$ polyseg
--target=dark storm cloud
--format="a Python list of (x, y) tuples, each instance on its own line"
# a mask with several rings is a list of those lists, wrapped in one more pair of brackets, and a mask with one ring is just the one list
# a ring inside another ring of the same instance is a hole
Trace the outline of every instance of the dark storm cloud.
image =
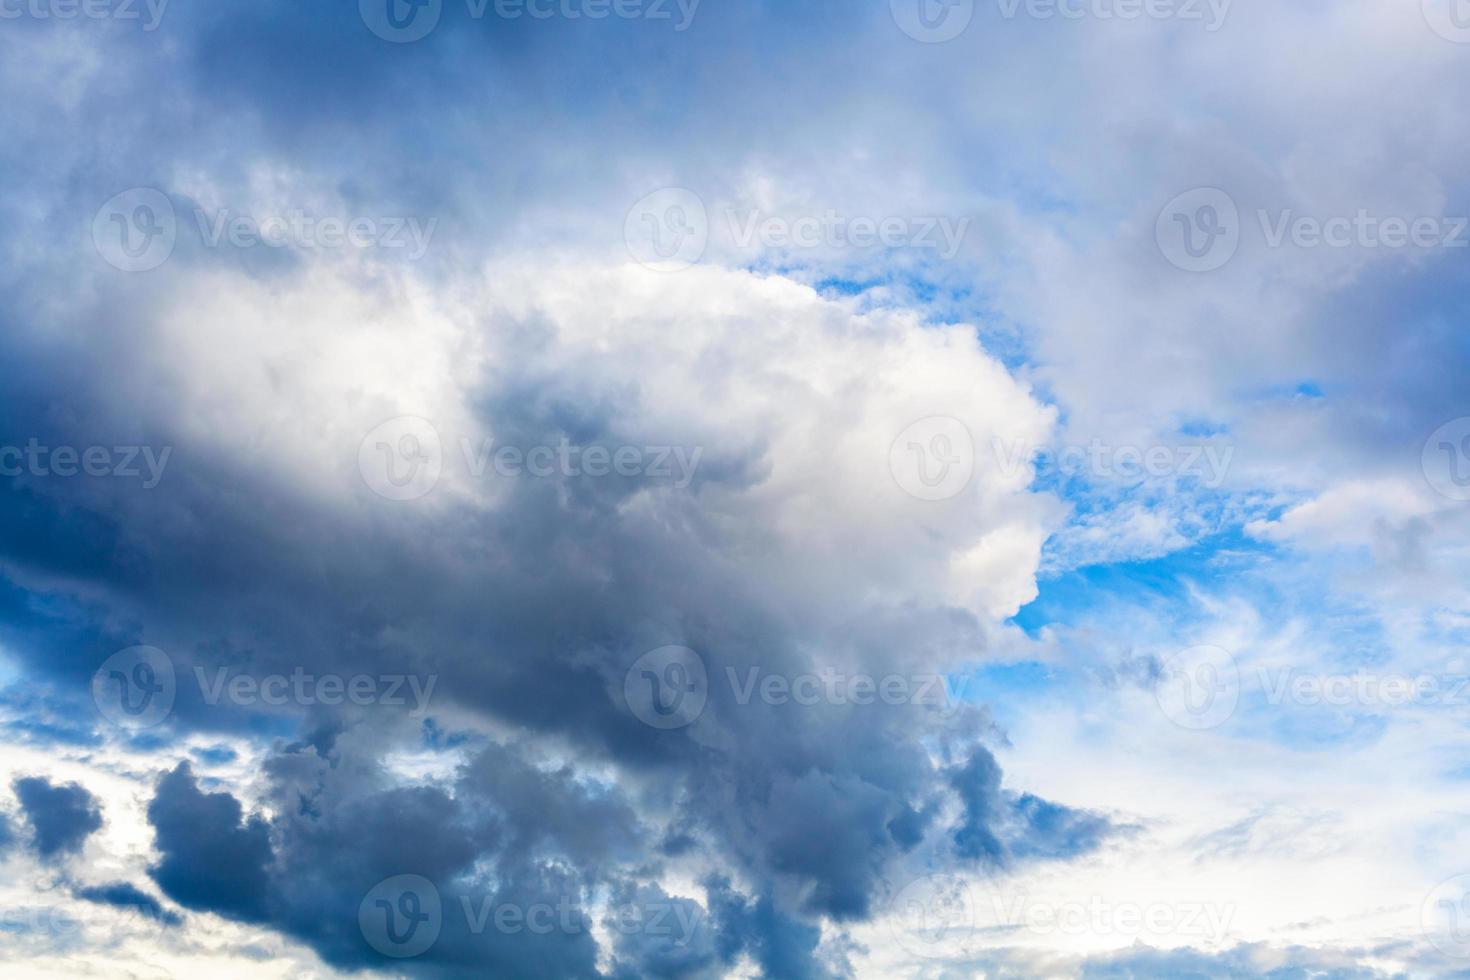
[(204, 793), (199, 790), (187, 763), (182, 763), (162, 779), (147, 812), (161, 860), (149, 873), (165, 894), (181, 905), (245, 921), (262, 922), (267, 916), (266, 866), (270, 858), (270, 844), (265, 823), (259, 818), (244, 819), (241, 805), (227, 793)]
[[(173, 185), (156, 147), (176, 147), (179, 171), (205, 170), (230, 201), (249, 201), (251, 169), (280, 155), (353, 207), (443, 216), (451, 248), (506, 232), (497, 217), (522, 198), (594, 195), (612, 180), (599, 153), (571, 153), (551, 122), (581, 126), (591, 142), (641, 132), (654, 156), (667, 142), (745, 145), (750, 134), (706, 111), (692, 131), (670, 126), (696, 98), (681, 86), (637, 80), (651, 56), (669, 77), (713, 76), (748, 56), (714, 43), (723, 30), (769, 19), (801, 28), (782, 44), (799, 45), (830, 30), (827, 7), (709, 5), (687, 44), (664, 46), (644, 24), (579, 25), (448, 21), (422, 45), (387, 46), (365, 30), (352, 6), (271, 2), (245, 6), (175, 5), (157, 35), (113, 38), (108, 71), (132, 87), (87, 86), (54, 127), (37, 109), (0, 158), (16, 189), (0, 203), (12, 240), (0, 348), (15, 382), (0, 393), (0, 421), (14, 438), (73, 445), (133, 443), (174, 449), (166, 479), (149, 491), (121, 481), (0, 480), (0, 641), (34, 679), (87, 712), (90, 674), (111, 653), (144, 641), (165, 648), (178, 669), (178, 698), (169, 722), (130, 743), (153, 752), (192, 732), (300, 737), (274, 750), (264, 770), (271, 820), (243, 805), (243, 788), (203, 789), (186, 763), (162, 777), (147, 811), (159, 856), (151, 880), (177, 905), (282, 930), (345, 969), (383, 964), (358, 927), (358, 903), (382, 879), (412, 873), (433, 882), (453, 910), (461, 898), (522, 906), (574, 898), (581, 909), (596, 888), (655, 899), (649, 883), (674, 860), (700, 861), (729, 875), (706, 887), (707, 930), (685, 947), (645, 932), (619, 936), (612, 951), (624, 976), (699, 976), (748, 956), (771, 978), (821, 977), (842, 970), (817, 958), (822, 919), (844, 924), (873, 916), (892, 864), (950, 831), (961, 855), (1064, 854), (1097, 844), (1102, 828), (1026, 803), (1037, 845), (1012, 844), (1017, 819), (994, 760), (981, 748), (955, 773), (936, 771), (924, 742), (949, 723), (926, 707), (737, 703), (727, 683), (712, 686), (705, 715), (687, 731), (656, 732), (620, 703), (624, 672), (644, 651), (675, 642), (698, 650), (716, 680), (752, 666), (790, 676), (832, 659), (879, 665), (896, 652), (929, 662), (984, 647), (985, 631), (973, 613), (949, 608), (848, 602), (838, 622), (820, 622), (740, 565), (762, 537), (707, 503), (758, 488), (771, 471), (762, 444), (714, 446), (688, 493), (652, 494), (620, 481), (522, 480), (496, 509), (389, 510), (374, 499), (322, 500), (177, 414), (176, 379), (158, 377), (152, 322), (183, 275), (229, 269), (254, 279), (297, 275), (300, 261), (205, 250), (186, 219), (174, 260), (155, 274), (130, 278), (92, 269), (78, 288), (74, 249), (101, 201), (125, 186), (159, 184), (185, 217), (197, 202)], [(495, 390), (468, 395), (507, 442), (647, 442), (626, 420), (651, 393), (555, 365), (532, 371), (557, 331), (533, 315), (513, 323), (487, 314), (486, 329), (516, 332)], [(415, 724), (388, 708), (267, 712), (203, 700), (193, 671), (434, 674), (443, 714)], [(455, 914), (432, 950), (400, 968), (425, 975), (598, 976), (598, 950), (585, 927), (542, 938), (472, 928)], [(398, 748), (468, 749), (468, 761), (447, 784), (406, 784), (384, 761)], [(468, 717), (509, 733), (501, 743), (439, 736)], [(758, 120), (762, 110), (720, 83), (732, 119)], [(965, 811), (961, 828), (941, 827), (942, 805), (953, 797)], [(70, 314), (53, 323), (46, 297), (76, 296)], [(14, 203), (27, 195), (48, 202), (43, 220)], [(35, 739), (96, 736), (34, 725)], [(198, 749), (200, 762), (227, 763), (229, 755)], [(568, 43), (581, 53), (547, 58), (548, 49)], [(41, 175), (34, 158), (69, 162)]]
[(77, 897), (87, 901), (135, 911), (164, 925), (175, 926), (182, 923), (182, 917), (164, 908), (156, 898), (125, 882), (117, 882), (98, 886), (76, 888), (73, 893)]
[(15, 781), (12, 786), (33, 834), (33, 846), (42, 859), (52, 859), (79, 852), (88, 837), (103, 826), (102, 810), (96, 797), (77, 783), (53, 784), (43, 777), (23, 777)]

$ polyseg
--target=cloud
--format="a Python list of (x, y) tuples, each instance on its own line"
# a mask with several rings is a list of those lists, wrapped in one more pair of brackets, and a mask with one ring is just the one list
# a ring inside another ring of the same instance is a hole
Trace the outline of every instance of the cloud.
[(162, 778), (147, 811), (161, 860), (148, 872), (160, 889), (178, 904), (249, 922), (263, 921), (267, 915), (266, 866), (271, 854), (267, 826), (258, 817), (244, 822), (240, 804), (227, 793), (203, 793), (198, 789), (188, 763), (183, 763)]
[(125, 882), (116, 882), (103, 885), (77, 888), (74, 893), (77, 897), (87, 901), (135, 911), (146, 917), (168, 926), (179, 926), (183, 920), (179, 915), (164, 908), (156, 898)]
[(21, 809), (32, 829), (34, 849), (43, 860), (53, 860), (78, 853), (89, 836), (103, 826), (102, 812), (97, 798), (77, 783), (55, 785), (43, 777), (27, 777), (15, 780), (12, 787), (20, 802)]

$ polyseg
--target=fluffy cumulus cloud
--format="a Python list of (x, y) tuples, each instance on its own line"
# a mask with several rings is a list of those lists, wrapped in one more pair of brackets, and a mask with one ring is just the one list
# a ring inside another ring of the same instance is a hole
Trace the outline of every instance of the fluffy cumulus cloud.
[[(0, 157), (0, 732), (0, 926), (6, 975), (664, 977), (1419, 977), (1467, 970), (1458, 914), (1469, 766), (1454, 686), (1466, 671), (1470, 448), (1456, 222), (1468, 205), (1460, 151), (1470, 121), (1452, 93), (1470, 64), (1438, 2), (1154, 4), (1134, 18), (1106, 4), (754, 3), (296, 3), (213, 4), (11, 5), (0, 24), (7, 135)], [(1445, 231), (1429, 246), (1386, 243), (1388, 218)], [(1352, 240), (1324, 246), (1300, 221), (1333, 221)]]

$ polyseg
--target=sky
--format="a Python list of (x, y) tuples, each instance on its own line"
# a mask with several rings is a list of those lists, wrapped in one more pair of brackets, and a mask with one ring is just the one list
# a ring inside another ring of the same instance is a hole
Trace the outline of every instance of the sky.
[(1464, 326), (1469, 268), (1470, 4), (1448, 0), (0, 0), (0, 874), (0, 974), (31, 978), (771, 978), (1224, 978), (1470, 978), (1470, 334)]

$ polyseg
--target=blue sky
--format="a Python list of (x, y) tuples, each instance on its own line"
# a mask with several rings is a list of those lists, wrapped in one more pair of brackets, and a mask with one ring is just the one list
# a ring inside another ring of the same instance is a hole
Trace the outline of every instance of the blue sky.
[(5, 976), (808, 978), (1469, 977), (1470, 609), (1470, 349), (1463, 323), (1470, 208), (1464, 169), (1470, 24), (1451, 0), (1057, 0), (366, 0), (230, 2), (0, 1), (0, 80), (8, 94), (0, 174), (0, 931)]

